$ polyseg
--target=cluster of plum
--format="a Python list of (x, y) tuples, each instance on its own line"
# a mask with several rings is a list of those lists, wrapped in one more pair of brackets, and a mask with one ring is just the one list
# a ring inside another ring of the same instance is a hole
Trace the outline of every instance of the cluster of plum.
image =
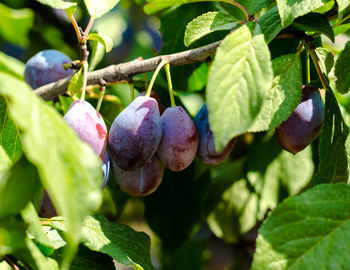
[[(106, 124), (100, 114), (88, 102), (81, 100), (74, 101), (64, 116), (65, 120), (82, 140), (90, 145), (103, 162), (102, 170), (104, 175), (103, 188), (108, 180), (110, 168), (112, 167), (117, 183), (127, 193), (134, 196), (145, 196), (157, 189), (163, 176), (164, 166), (173, 171), (181, 171), (191, 164), (196, 155), (202, 161), (209, 164), (219, 164), (227, 158), (231, 151), (236, 139), (232, 139), (220, 153), (215, 150), (213, 134), (208, 124), (208, 111), (205, 103), (193, 120), (181, 106), (169, 107), (161, 114), (157, 100), (148, 96), (139, 96), (134, 100), (117, 116), (112, 125), (108, 136)], [(324, 114), (324, 105), (318, 89), (313, 86), (303, 86), (301, 101), (289, 118), (276, 129), (276, 136), (282, 148), (294, 154), (302, 150), (318, 136), (322, 127)], [(34, 88), (60, 79), (72, 74), (72, 70), (65, 70), (62, 65), (72, 62), (67, 55), (57, 51), (49, 50), (38, 53), (27, 62), (25, 73), (25, 81)], [(109, 152), (107, 150), (107, 140)]]
[[(104, 175), (103, 188), (108, 181), (111, 164), (117, 181), (120, 187), (127, 193), (134, 196), (144, 196), (153, 192), (159, 185), (163, 176), (164, 166), (173, 171), (181, 171), (190, 165), (197, 154), (200, 159), (209, 164), (218, 164), (228, 157), (232, 149), (235, 140), (231, 141), (223, 151), (219, 152), (215, 151), (213, 134), (209, 128), (207, 108), (205, 104), (193, 120), (181, 106), (167, 108), (161, 116), (158, 103), (154, 98), (146, 96), (139, 96), (126, 107), (115, 119), (107, 137), (107, 128), (103, 119), (91, 104), (82, 100), (77, 100), (72, 103), (64, 118), (67, 123), (83, 141), (90, 145), (103, 162), (102, 170)], [(71, 70), (65, 70), (62, 65), (72, 62), (67, 55), (54, 50), (49, 50), (38, 53), (27, 62), (25, 72), (25, 80), (33, 89), (73, 74)], [(109, 152), (107, 150), (107, 139)]]

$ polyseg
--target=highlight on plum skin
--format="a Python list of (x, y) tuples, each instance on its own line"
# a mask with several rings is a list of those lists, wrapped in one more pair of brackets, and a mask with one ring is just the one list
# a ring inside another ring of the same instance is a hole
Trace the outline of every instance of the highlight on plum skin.
[(69, 69), (65, 70), (63, 64), (71, 63), (71, 59), (65, 54), (59, 51), (55, 50), (45, 50), (38, 53), (29, 59), (26, 64), (25, 68), (24, 77), (26, 82), (34, 89), (46, 84), (62, 79), (73, 74), (73, 70)]
[(69, 126), (71, 126), (76, 133), (81, 139), (92, 147), (94, 151), (102, 160), (105, 156), (107, 143), (107, 128), (103, 119), (101, 116), (90, 103), (80, 100), (75, 100), (71, 105), (69, 109), (63, 118)]
[(145, 165), (155, 153), (160, 142), (162, 134), (162, 129), (158, 105), (155, 99), (144, 96), (139, 96), (124, 109), (116, 118), (111, 126), (108, 139), (109, 153), (113, 162), (119, 167), (124, 170), (130, 170), (130, 171), (138, 169)]
[(152, 193), (157, 189), (161, 182), (164, 172), (164, 167), (156, 157), (157, 156), (153, 156), (151, 160), (142, 167), (136, 170), (132, 171), (127, 171), (122, 169), (117, 166), (112, 159), (112, 168), (117, 182), (121, 189), (126, 193), (132, 196), (146, 196)]
[(208, 118), (208, 112), (206, 104), (204, 104), (197, 114), (194, 120), (198, 133), (198, 140), (199, 140), (197, 152), (197, 157), (205, 163), (209, 164), (216, 165), (223, 162), (230, 154), (237, 138), (233, 138), (226, 146), (222, 151), (218, 152), (216, 151), (214, 141), (214, 136), (210, 128)]
[(302, 98), (300, 103), (286, 121), (283, 122), (275, 131), (279, 143), (283, 149), (293, 154), (295, 154), (301, 151), (309, 145), (320, 133), (323, 126), (324, 112), (324, 104), (319, 91), (317, 87), (313, 86), (303, 86), (302, 93)]
[(103, 179), (102, 191), (104, 189), (108, 182), (110, 177), (110, 164), (111, 162), (110, 157), (108, 153), (108, 151), (106, 151), (105, 155), (102, 161), (103, 163), (101, 169), (102, 169), (104, 181)]
[(194, 123), (192, 119), (185, 110), (185, 109), (180, 106), (170, 107), (165, 110), (161, 117), (162, 127), (162, 138), (157, 150), (157, 155), (159, 159), (164, 165), (166, 167), (173, 171), (181, 171), (190, 165), (195, 157), (198, 145), (198, 134)]

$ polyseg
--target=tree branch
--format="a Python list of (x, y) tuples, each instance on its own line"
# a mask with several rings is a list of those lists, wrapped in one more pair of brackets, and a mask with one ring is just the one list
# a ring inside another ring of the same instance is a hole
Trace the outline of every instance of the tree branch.
[[(101, 80), (103, 80), (108, 83), (115, 83), (123, 81), (129, 81), (134, 76), (141, 73), (149, 72), (155, 70), (162, 59), (168, 60), (171, 66), (183, 65), (206, 61), (211, 55), (215, 54), (217, 48), (222, 41), (218, 41), (209, 45), (194, 49), (178, 53), (167, 55), (162, 55), (152, 58), (144, 60), (138, 59), (128, 62), (120, 64), (108, 66), (108, 67), (88, 73), (87, 85), (98, 85)], [(48, 84), (36, 89), (34, 92), (45, 100), (47, 101), (53, 99), (67, 91), (71, 77), (67, 77), (67, 78)]]

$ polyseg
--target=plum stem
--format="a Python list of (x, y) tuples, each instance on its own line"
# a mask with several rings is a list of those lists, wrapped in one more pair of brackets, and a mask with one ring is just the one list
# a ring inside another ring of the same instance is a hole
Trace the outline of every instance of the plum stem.
[(96, 108), (96, 112), (97, 110), (99, 113), (102, 104), (102, 100), (103, 101), (106, 89), (106, 86), (101, 86), (100, 89), (100, 91), (97, 104)]
[(87, 81), (88, 67), (88, 63), (86, 62), (84, 62), (82, 63), (83, 67), (83, 87), (82, 91), (81, 100), (83, 100), (84, 102), (85, 98), (86, 91)]
[(309, 85), (311, 81), (311, 77), (310, 64), (310, 54), (308, 49), (306, 52), (306, 77), (307, 85)]
[(144, 81), (144, 89), (146, 90), (148, 87), (148, 80), (147, 73), (143, 73)]
[(315, 66), (320, 79), (324, 90), (326, 90), (328, 89), (327, 84), (326, 78), (325, 78), (324, 74), (323, 74), (320, 66), (316, 55), (314, 49), (309, 47), (309, 51), (312, 59)]
[(83, 36), (84, 34), (84, 36), (86, 39), (89, 34), (91, 29), (94, 22), (94, 17), (91, 17), (85, 30)]
[(170, 64), (168, 61), (165, 65), (165, 69), (167, 78), (169, 93), (171, 103), (171, 107), (175, 107), (176, 106), (174, 97), (174, 93), (172, 83), (170, 69)]
[(132, 102), (135, 98), (134, 85), (133, 83), (129, 83), (130, 91), (131, 100)]
[(151, 79), (150, 83), (146, 92), (145, 96), (150, 97), (151, 91), (153, 87), (155, 80), (162, 67), (167, 63), (169, 62), (165, 59), (162, 59), (160, 63), (157, 67)]

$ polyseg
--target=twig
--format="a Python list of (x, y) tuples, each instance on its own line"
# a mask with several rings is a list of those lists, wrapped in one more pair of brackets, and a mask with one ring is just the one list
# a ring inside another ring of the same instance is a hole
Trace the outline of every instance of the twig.
[(13, 270), (20, 270), (20, 269), (11, 259), (6, 256), (4, 256), (4, 260), (11, 266)]
[[(159, 56), (144, 60), (137, 59), (129, 62), (116, 65), (112, 65), (105, 68), (88, 73), (87, 80), (87, 85), (98, 85), (100, 80), (102, 79), (109, 83), (115, 83), (129, 80), (135, 75), (155, 70), (161, 61), (164, 59), (168, 60), (171, 66), (183, 65), (207, 61), (207, 58), (214, 54), (221, 41), (210, 44), (209, 45), (186, 51), (168, 55)], [(67, 78), (48, 84), (36, 89), (35, 93), (42, 97), (45, 101), (51, 100), (62, 94), (67, 90), (71, 77), (67, 77)]]

